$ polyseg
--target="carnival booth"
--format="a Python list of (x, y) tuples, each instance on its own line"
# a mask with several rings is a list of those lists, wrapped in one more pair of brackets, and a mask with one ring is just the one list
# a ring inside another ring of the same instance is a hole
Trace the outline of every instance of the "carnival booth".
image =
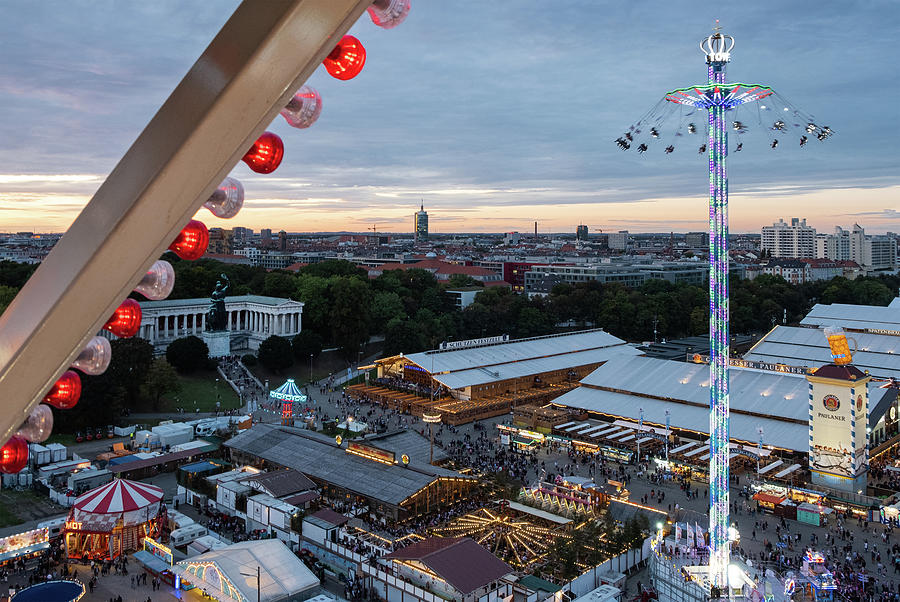
[(294, 379), (288, 379), (283, 385), (269, 392), (269, 398), (281, 403), (281, 425), (294, 426), (294, 415), (300, 415), (304, 408), (301, 406), (307, 402), (307, 396), (302, 393), (296, 385)]
[(166, 506), (162, 503), (163, 491), (160, 487), (128, 480), (119, 479), (77, 497), (62, 532), (68, 557), (80, 559), (88, 558), (98, 560), (113, 559), (125, 553), (141, 549), (143, 537), (159, 538), (162, 527), (167, 523)]

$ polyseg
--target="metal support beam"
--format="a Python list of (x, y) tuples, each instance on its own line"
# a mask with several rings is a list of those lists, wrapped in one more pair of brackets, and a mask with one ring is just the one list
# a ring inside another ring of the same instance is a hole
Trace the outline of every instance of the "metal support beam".
[(50, 254), (0, 318), (0, 390), (5, 408), (0, 414), (0, 441), (5, 441), (127, 295), (292, 96), (359, 17), (372, 0), (244, 0), (169, 97)]

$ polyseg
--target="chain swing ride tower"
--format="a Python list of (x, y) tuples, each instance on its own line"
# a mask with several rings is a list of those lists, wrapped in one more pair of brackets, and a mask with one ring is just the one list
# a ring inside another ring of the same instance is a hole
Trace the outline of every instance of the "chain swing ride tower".
[[(735, 38), (721, 33), (717, 24), (712, 34), (699, 43), (706, 60), (708, 76), (707, 85), (696, 85), (671, 91), (646, 115), (615, 142), (623, 151), (635, 146), (639, 154), (646, 152), (653, 140), (657, 140), (666, 133), (663, 120), (680, 110), (680, 121), (673, 134), (672, 143), (665, 147), (665, 154), (674, 153), (677, 137), (699, 133), (696, 125), (684, 121), (695, 113), (706, 111), (708, 124), (706, 142), (699, 146), (699, 154), (708, 156), (709, 194), (709, 244), (710, 412), (709, 583), (719, 589), (727, 587), (730, 560), (729, 537), (729, 367), (730, 346), (729, 317), (728, 188), (726, 161), (729, 151), (728, 129), (734, 129), (739, 141), (733, 150), (742, 151), (742, 137), (749, 129), (746, 123), (735, 118), (740, 107), (754, 103), (756, 121), (769, 138), (768, 146), (774, 149), (779, 145), (778, 135), (784, 139), (796, 133), (800, 147), (804, 147), (811, 136), (823, 141), (832, 134), (831, 128), (816, 125), (811, 116), (802, 113), (767, 86), (726, 81), (726, 67), (730, 60)], [(763, 124), (763, 115), (772, 115), (773, 121)]]

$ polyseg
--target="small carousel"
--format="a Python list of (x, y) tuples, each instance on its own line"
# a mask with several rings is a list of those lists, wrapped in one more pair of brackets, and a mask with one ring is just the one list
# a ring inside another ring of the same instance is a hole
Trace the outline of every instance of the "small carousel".
[(269, 392), (269, 397), (281, 405), (281, 424), (287, 426), (293, 426), (294, 422), (295, 416), (302, 416), (301, 412), (309, 413), (309, 409), (303, 407), (307, 400), (307, 396), (302, 393), (295, 383), (294, 379), (288, 379), (283, 385)]
[(83, 494), (75, 499), (62, 533), (68, 558), (76, 559), (109, 560), (132, 551), (140, 550), (144, 537), (159, 538), (162, 528), (167, 522), (166, 506), (162, 501), (164, 491), (159, 487), (129, 480), (119, 479)]

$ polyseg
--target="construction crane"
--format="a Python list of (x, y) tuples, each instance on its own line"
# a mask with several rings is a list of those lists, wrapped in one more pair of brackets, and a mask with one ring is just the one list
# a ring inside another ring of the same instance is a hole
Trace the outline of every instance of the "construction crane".
[(373, 240), (376, 247), (379, 246), (377, 231), (377, 224), (373, 224), (373, 226), (367, 228), (367, 230), (369, 230), (373, 231)]

